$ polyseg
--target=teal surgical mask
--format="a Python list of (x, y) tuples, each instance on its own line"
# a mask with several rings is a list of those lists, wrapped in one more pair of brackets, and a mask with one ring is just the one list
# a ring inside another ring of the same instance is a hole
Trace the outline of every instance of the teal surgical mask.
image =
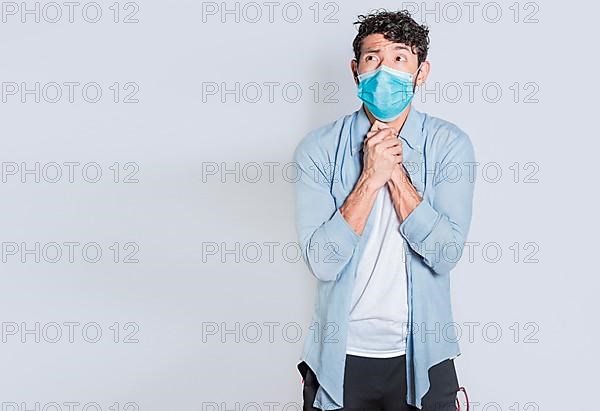
[[(414, 95), (414, 90), (415, 86), (413, 82), (414, 74), (397, 70), (381, 64), (377, 69), (358, 75), (358, 97), (362, 100), (374, 117), (383, 122), (389, 122), (394, 120), (400, 116), (400, 115), (410, 103)], [(422, 63), (421, 63), (415, 74), (420, 70)]]

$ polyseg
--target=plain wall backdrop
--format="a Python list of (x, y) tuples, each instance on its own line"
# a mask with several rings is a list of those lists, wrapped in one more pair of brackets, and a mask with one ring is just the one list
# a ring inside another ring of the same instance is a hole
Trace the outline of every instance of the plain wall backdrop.
[(430, 26), (430, 77), (414, 98), (415, 108), (453, 122), (469, 134), (479, 163), (468, 252), (452, 273), (453, 314), (461, 333), (461, 356), (455, 360), (460, 384), (466, 387), (474, 410), (588, 410), (596, 404), (597, 293), (599, 286), (596, 158), (600, 146), (595, 128), (598, 56), (595, 50), (596, 2), (377, 2), (345, 1), (253, 2), (148, 1), (115, 3), (103, 0), (96, 3), (0, 3), (1, 260), (0, 265), (0, 402), (7, 411), (22, 403), (28, 409), (66, 409), (71, 401), (88, 410), (301, 410), (301, 379), (296, 367), (313, 308), (316, 282), (298, 255), (294, 225), (292, 151), (307, 132), (360, 108), (349, 66), (357, 16), (377, 7), (415, 9), (415, 19)]

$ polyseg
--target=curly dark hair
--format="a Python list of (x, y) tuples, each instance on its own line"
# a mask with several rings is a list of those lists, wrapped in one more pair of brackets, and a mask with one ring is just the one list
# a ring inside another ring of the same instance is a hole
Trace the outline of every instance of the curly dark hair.
[(403, 43), (410, 47), (413, 53), (417, 54), (419, 64), (426, 60), (429, 46), (429, 30), (427, 26), (418, 24), (411, 16), (408, 10), (394, 11), (388, 11), (384, 9), (378, 9), (366, 15), (359, 15), (357, 21), (352, 24), (359, 25), (358, 29), (358, 33), (353, 42), (353, 47), (356, 60), (359, 61), (362, 43), (363, 39), (369, 35), (374, 34), (383, 34), (385, 39), (399, 43)]

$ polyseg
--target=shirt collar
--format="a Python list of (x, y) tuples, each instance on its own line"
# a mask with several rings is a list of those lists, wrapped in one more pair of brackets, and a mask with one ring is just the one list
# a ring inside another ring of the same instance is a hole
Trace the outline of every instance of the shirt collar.
[[(422, 131), (423, 121), (423, 114), (417, 111), (411, 104), (407, 118), (399, 134), (400, 138), (404, 139), (408, 143), (410, 147), (422, 153), (423, 147), (422, 145), (424, 136)], [(357, 112), (351, 130), (350, 141), (351, 139), (351, 154), (354, 156), (361, 148), (366, 135), (371, 128), (371, 124), (366, 113), (363, 104)]]

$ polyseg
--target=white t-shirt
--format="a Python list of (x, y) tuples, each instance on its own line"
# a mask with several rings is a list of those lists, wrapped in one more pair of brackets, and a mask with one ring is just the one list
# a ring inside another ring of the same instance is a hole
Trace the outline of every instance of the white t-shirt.
[(392, 203), (387, 186), (383, 186), (378, 192), (374, 206), (374, 223), (357, 268), (357, 275), (350, 308), (346, 354), (369, 357), (388, 358), (406, 354), (406, 339), (408, 332), (408, 306), (407, 275), (405, 266), (404, 239), (399, 230), (400, 222)]

